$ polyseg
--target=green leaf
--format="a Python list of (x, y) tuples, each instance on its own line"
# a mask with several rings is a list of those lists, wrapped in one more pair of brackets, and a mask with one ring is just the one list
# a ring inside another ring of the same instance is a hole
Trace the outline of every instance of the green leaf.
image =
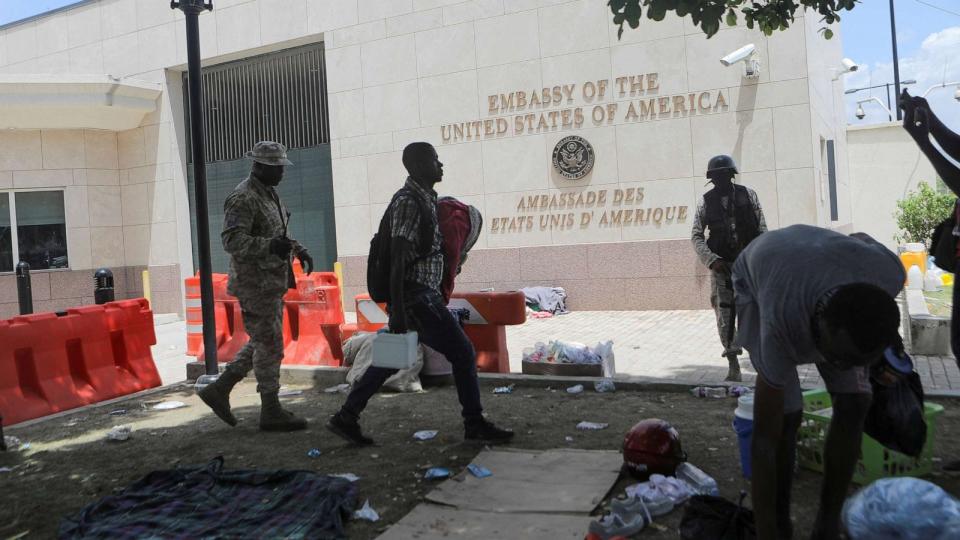
[(736, 26), (738, 19), (736, 12), (732, 8), (727, 12), (726, 19), (726, 24), (729, 26)]
[(828, 29), (824, 29), (824, 38), (828, 40), (833, 38), (834, 34), (834, 33), (831, 29), (827, 28)]

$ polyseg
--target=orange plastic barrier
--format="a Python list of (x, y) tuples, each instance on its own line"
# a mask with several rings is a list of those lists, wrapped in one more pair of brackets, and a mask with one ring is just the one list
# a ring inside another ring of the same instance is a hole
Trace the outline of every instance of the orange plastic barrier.
[(152, 313), (145, 298), (69, 309), (64, 316), (48, 313), (16, 317), (0, 323), (0, 413), (6, 422), (15, 423), (158, 386), (161, 382), (150, 352), (150, 346), (156, 343)]
[[(341, 345), (340, 326), (344, 321), (339, 284), (334, 272), (313, 272), (310, 276), (304, 275), (297, 260), (294, 264), (294, 271), (297, 287), (288, 291), (284, 296), (283, 328), (284, 364), (340, 366), (343, 358)], [(226, 293), (227, 276), (223, 274), (214, 274), (218, 352), (217, 357), (220, 362), (231, 362), (239, 350), (250, 340), (244, 329), (239, 301)], [(202, 341), (202, 318), (196, 317), (195, 330), (201, 334), (196, 355), (200, 361), (204, 360)], [(192, 322), (188, 319), (188, 331)]]

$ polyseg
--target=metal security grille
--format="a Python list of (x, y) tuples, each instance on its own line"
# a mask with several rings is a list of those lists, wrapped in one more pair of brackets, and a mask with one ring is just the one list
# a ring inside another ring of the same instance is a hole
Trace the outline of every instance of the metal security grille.
[[(281, 142), (291, 149), (312, 147), (329, 143), (329, 121), (326, 99), (325, 60), (323, 44), (320, 43), (202, 69), (203, 97), (203, 116), (205, 128), (204, 146), (208, 163), (238, 159), (259, 140), (270, 140)], [(184, 96), (187, 95), (187, 75), (183, 74)]]

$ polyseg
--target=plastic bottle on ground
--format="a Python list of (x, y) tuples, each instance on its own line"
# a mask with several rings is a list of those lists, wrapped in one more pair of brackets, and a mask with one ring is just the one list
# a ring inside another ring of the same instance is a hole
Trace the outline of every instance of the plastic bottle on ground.
[(689, 463), (681, 463), (676, 469), (675, 475), (679, 479), (687, 483), (691, 488), (695, 492), (702, 495), (708, 495), (719, 496), (719, 491), (718, 486), (715, 480), (697, 467)]

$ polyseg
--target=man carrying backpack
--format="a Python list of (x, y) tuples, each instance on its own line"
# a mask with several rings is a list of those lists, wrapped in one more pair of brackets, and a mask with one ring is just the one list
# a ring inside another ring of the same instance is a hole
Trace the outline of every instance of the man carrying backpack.
[[(394, 196), (381, 221), (379, 231), (372, 241), (368, 267), (368, 288), (372, 298), (386, 300), (389, 314), (389, 330), (394, 333), (405, 333), (409, 330), (417, 330), (420, 341), (445, 356), (452, 364), (455, 383), (464, 419), (465, 439), (490, 442), (507, 442), (514, 436), (512, 431), (498, 428), (483, 417), (477, 373), (475, 350), (457, 321), (446, 308), (441, 291), (443, 272), (442, 242), (437, 219), (437, 195), (433, 188), (443, 177), (442, 165), (433, 146), (423, 141), (407, 145), (401, 159), (410, 176), (404, 185)], [(329, 430), (348, 441), (358, 445), (371, 445), (374, 441), (362, 433), (358, 420), (369, 400), (396, 370), (371, 366), (354, 385), (344, 404), (326, 425)]]

